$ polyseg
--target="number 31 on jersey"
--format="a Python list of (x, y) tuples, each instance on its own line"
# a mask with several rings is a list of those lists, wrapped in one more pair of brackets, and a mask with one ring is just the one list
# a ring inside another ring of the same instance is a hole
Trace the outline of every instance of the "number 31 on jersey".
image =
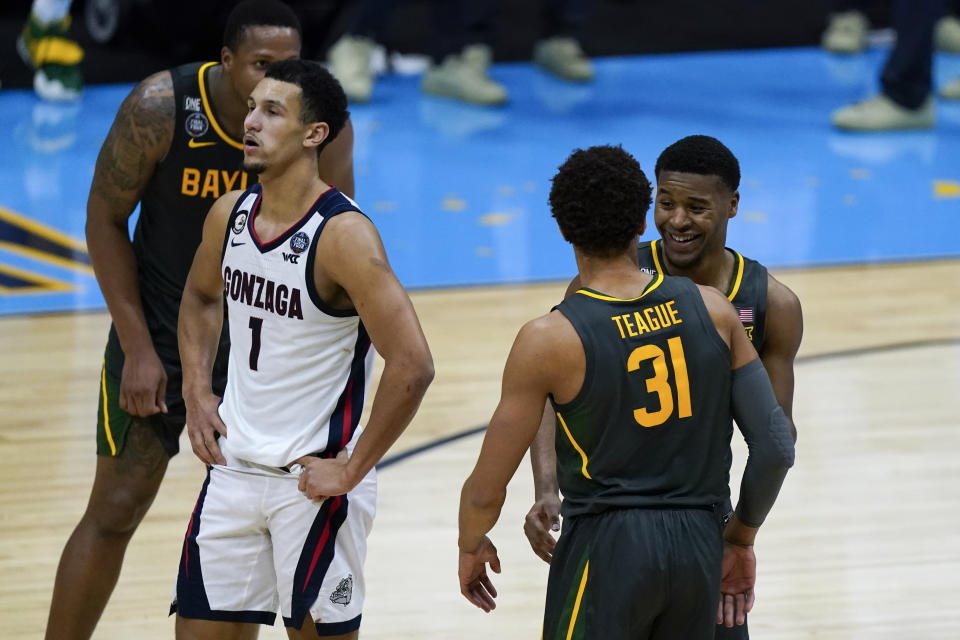
[[(633, 411), (635, 421), (643, 427), (656, 427), (666, 422), (676, 410), (678, 419), (692, 417), (692, 412), (688, 376), (682, 343), (680, 337), (671, 337), (667, 343), (674, 374), (672, 386), (666, 360), (666, 355), (661, 347), (653, 344), (647, 344), (633, 350), (627, 360), (627, 371), (632, 372), (638, 370), (642, 362), (652, 360), (654, 375), (646, 379), (646, 388), (648, 392), (657, 394), (661, 408), (653, 413), (644, 408), (640, 408)], [(676, 389), (677, 399), (674, 403), (674, 385)]]

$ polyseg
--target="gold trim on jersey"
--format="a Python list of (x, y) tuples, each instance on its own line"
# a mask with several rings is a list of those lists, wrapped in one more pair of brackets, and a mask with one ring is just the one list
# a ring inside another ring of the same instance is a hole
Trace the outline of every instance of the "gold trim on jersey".
[(738, 252), (731, 249), (735, 256), (737, 261), (737, 267), (735, 279), (730, 291), (727, 296), (727, 300), (732, 301), (738, 292), (741, 285), (743, 275), (745, 266), (745, 261), (742, 255)]
[(557, 416), (566, 435), (572, 445), (582, 458), (582, 468), (581, 470), (584, 477), (592, 480), (592, 478), (587, 470), (588, 458), (584, 451), (574, 439), (561, 414), (557, 412)]
[(230, 138), (220, 126), (213, 114), (211, 105), (208, 98), (205, 86), (204, 77), (205, 71), (210, 67), (220, 63), (216, 62), (208, 62), (201, 66), (198, 72), (198, 82), (200, 95), (205, 113), (212, 127), (222, 140), (232, 147), (240, 150), (244, 149), (242, 143)]
[(582, 598), (585, 588), (587, 582), (589, 566), (589, 560), (586, 561), (583, 572), (569, 623), (566, 640), (571, 640), (577, 619)]
[(651, 252), (655, 270), (659, 273), (664, 273), (665, 271), (660, 263), (658, 252), (658, 240), (652, 240), (650, 244)]
[[(736, 275), (731, 288), (726, 297), (731, 303), (738, 292), (741, 285), (743, 275), (745, 267), (745, 261), (742, 255), (734, 249), (729, 249), (735, 256), (737, 263)], [(650, 242), (651, 253), (655, 268), (658, 273), (664, 273), (664, 269), (660, 263), (657, 246), (658, 241), (654, 240)]]
[(117, 452), (110, 427), (109, 412), (109, 399), (106, 384), (106, 375), (105, 377), (106, 368), (105, 357), (104, 360), (101, 379), (104, 424), (104, 428), (106, 437), (111, 450), (111, 455), (116, 456)]
[(630, 299), (623, 299), (609, 296), (586, 289), (580, 289), (575, 292), (592, 298), (608, 301), (619, 302), (632, 302), (641, 299), (662, 284), (664, 277), (662, 272), (658, 271), (656, 278), (652, 279), (640, 296)]

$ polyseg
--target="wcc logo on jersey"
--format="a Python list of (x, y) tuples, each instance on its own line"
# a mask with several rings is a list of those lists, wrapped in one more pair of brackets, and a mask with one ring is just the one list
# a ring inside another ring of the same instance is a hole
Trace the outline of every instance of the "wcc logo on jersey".
[(301, 231), (292, 237), (289, 244), (290, 244), (291, 253), (282, 252), (284, 261), (297, 264), (301, 254), (309, 247), (309, 238), (305, 232)]

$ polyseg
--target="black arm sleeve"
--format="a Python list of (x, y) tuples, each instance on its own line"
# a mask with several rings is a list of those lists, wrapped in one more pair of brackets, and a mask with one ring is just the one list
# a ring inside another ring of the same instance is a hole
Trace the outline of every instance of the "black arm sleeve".
[(795, 450), (788, 419), (777, 402), (770, 381), (761, 361), (758, 359), (732, 372), (732, 408), (734, 418), (748, 446), (749, 453), (741, 484), (740, 496), (736, 511), (740, 521), (751, 527), (760, 527), (776, 499), (787, 471), (794, 463)]

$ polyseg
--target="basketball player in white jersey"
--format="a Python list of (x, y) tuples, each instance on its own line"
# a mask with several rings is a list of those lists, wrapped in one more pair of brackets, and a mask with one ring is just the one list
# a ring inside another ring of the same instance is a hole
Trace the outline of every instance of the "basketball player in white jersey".
[[(176, 634), (181, 639), (254, 638), (259, 624), (272, 624), (279, 607), (290, 638), (357, 638), (364, 594), (363, 562), (376, 499), (374, 466), (411, 420), (433, 376), (433, 361), (412, 304), (391, 270), (376, 229), (351, 200), (318, 178), (317, 153), (341, 130), (347, 118), (346, 99), (338, 83), (316, 62), (289, 60), (273, 64), (250, 95), (244, 135), (244, 170), (260, 174), (260, 184), (222, 196), (211, 208), (184, 293), (178, 324), (188, 430), (194, 453), (210, 467), (186, 533), (172, 610), (177, 611)], [(227, 385), (222, 401), (211, 391), (211, 376), (225, 297), (232, 341)], [(386, 361), (367, 426), (361, 430), (359, 420), (372, 366), (372, 344)]]

